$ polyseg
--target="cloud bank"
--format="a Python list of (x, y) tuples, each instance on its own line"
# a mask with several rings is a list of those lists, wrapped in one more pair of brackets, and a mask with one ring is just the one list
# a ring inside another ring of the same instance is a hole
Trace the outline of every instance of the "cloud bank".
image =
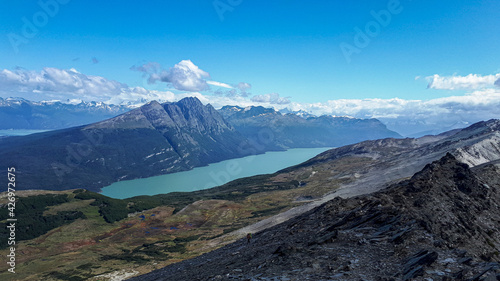
[(194, 92), (199, 91), (207, 90), (209, 87), (208, 83), (205, 79), (210, 77), (209, 73), (202, 70), (190, 60), (183, 60), (167, 70), (161, 68), (161, 64), (154, 62), (149, 62), (142, 65), (135, 65), (130, 68), (132, 70), (142, 72), (144, 76), (148, 78), (148, 84), (154, 84), (159, 81), (169, 83), (177, 90)]
[[(464, 94), (426, 100), (410, 100), (397, 98), (387, 99), (343, 99), (314, 103), (298, 103), (277, 93), (261, 94), (250, 97), (248, 92), (251, 88), (250, 84), (243, 82), (232, 84), (207, 80), (210, 75), (189, 61), (182, 61), (168, 70), (162, 69), (161, 65), (153, 62), (133, 67), (133, 70), (141, 72), (153, 83), (160, 81), (167, 81), (176, 88), (176, 92), (149, 90), (142, 87), (131, 87), (124, 83), (97, 76), (83, 74), (74, 69), (65, 70), (54, 68), (45, 68), (40, 71), (31, 71), (22, 69), (8, 70), (0, 70), (0, 97), (22, 97), (33, 100), (57, 100), (64, 101), (77, 99), (88, 101), (99, 101), (113, 104), (140, 105), (153, 100), (164, 102), (176, 101), (188, 96), (198, 97), (205, 105), (209, 103), (218, 108), (227, 105), (238, 105), (244, 107), (255, 105), (274, 108), (278, 110), (304, 111), (316, 115), (352, 116), (358, 118), (378, 118), (390, 128), (404, 135), (416, 135), (426, 133), (436, 133), (455, 128), (464, 127), (474, 122), (500, 117), (500, 74), (483, 76), (472, 74), (465, 76), (429, 76), (429, 88), (448, 90), (456, 90), (473, 89)], [(210, 87), (217, 87), (216, 91)]]
[[(240, 82), (235, 85), (217, 81), (209, 80), (211, 74), (201, 69), (190, 60), (182, 60), (182, 61), (173, 66), (168, 69), (164, 69), (158, 62), (148, 62), (141, 65), (134, 65), (129, 69), (143, 73), (143, 77), (147, 78), (148, 84), (154, 84), (158, 82), (163, 82), (171, 86), (176, 90), (183, 91), (192, 92), (211, 91), (220, 96), (234, 96), (238, 95), (247, 96), (249, 95), (248, 91), (251, 87), (250, 83)], [(214, 90), (209, 86), (214, 86), (218, 88)], [(229, 89), (225, 90), (219, 88)]]
[(273, 105), (281, 105), (290, 104), (291, 102), (288, 97), (282, 97), (277, 93), (269, 93), (271, 94), (257, 95), (252, 97), (251, 100), (252, 101), (257, 103), (261, 103)]
[(434, 89), (445, 90), (473, 90), (487, 88), (493, 86), (494, 84), (498, 86), (500, 78), (500, 74), (492, 75), (488, 75), (484, 76), (475, 74), (470, 74), (466, 76), (441, 76), (437, 74), (425, 78), (429, 81), (428, 88)]
[(116, 104), (134, 104), (148, 101), (154, 99), (165, 101), (173, 99), (174, 93), (167, 91), (153, 91), (140, 87), (130, 87), (126, 84), (122, 83), (99, 76), (88, 75), (81, 73), (74, 69), (66, 70), (46, 67), (39, 71), (32, 71), (21, 69), (10, 70), (4, 69), (0, 71), (0, 94), (5, 97), (12, 96), (21, 96), (28, 99), (37, 100), (59, 100), (78, 99), (88, 101), (99, 101)]

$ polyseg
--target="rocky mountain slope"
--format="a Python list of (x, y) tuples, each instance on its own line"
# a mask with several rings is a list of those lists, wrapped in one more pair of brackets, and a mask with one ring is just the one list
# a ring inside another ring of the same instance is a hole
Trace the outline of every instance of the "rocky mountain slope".
[(0, 129), (40, 129), (44, 130), (68, 128), (92, 123), (107, 119), (131, 110), (131, 108), (124, 106), (110, 105), (98, 102), (81, 102), (77, 104), (72, 104), (57, 102), (35, 102), (19, 98), (10, 98), (6, 99), (0, 98), (0, 120), (3, 120), (0, 124)]
[(250, 244), (244, 239), (196, 258), (175, 264), (129, 280), (497, 280), (500, 272), (500, 235), (498, 228), (500, 221), (500, 167), (496, 165), (484, 165), (471, 169), (449, 154), (427, 166), (408, 180), (391, 186), (373, 194), (344, 199), (339, 197), (295, 218), (253, 235)]
[(500, 134), (500, 120), (492, 119), (492, 120), (479, 122), (461, 130), (454, 130), (435, 136), (425, 136), (420, 138), (392, 139), (385, 139), (363, 142), (327, 151), (312, 159), (290, 169), (300, 168), (304, 171), (308, 169), (324, 169), (319, 167), (347, 157), (364, 159), (368, 161), (362, 170), (358, 170), (356, 176), (349, 175), (357, 180), (351, 185), (346, 185), (335, 194), (340, 196), (344, 194), (349, 196), (369, 193), (381, 189), (388, 183), (410, 177), (429, 163), (442, 157), (449, 152), (462, 162), (472, 166), (500, 159), (500, 153), (498, 141)]
[[(496, 201), (489, 203), (496, 193), (500, 182), (497, 168), (500, 162), (500, 151), (495, 150), (495, 140), (500, 130), (499, 120), (478, 123), (465, 129), (414, 139), (386, 139), (363, 142), (327, 151), (301, 164), (271, 174), (239, 179), (219, 187), (193, 192), (179, 192), (153, 196), (140, 196), (120, 201), (82, 190), (54, 192), (64, 199), (64, 203), (47, 207), (42, 204), (32, 219), (43, 225), (49, 219), (59, 223), (45, 229), (30, 225), (26, 228), (47, 233), (33, 239), (21, 241), (23, 272), (15, 276), (21, 280), (113, 280), (147, 273), (174, 263), (201, 255), (243, 238), (250, 232), (255, 234), (253, 243), (261, 239), (259, 233), (269, 233), (274, 225), (278, 230), (253, 252), (241, 241), (230, 251), (215, 252), (221, 257), (201, 261), (210, 276), (201, 273), (200, 277), (243, 280), (288, 280), (308, 280), (303, 276), (294, 276), (289, 271), (312, 273), (310, 280), (358, 280), (343, 274), (351, 272), (355, 276), (367, 266), (375, 266), (367, 260), (360, 260), (353, 249), (369, 256), (399, 251), (392, 257), (382, 256), (381, 273), (377, 273), (381, 280), (401, 280), (403, 275), (385, 277), (392, 268), (398, 268), (401, 275), (405, 258), (415, 254), (417, 264), (439, 255), (430, 267), (423, 267), (424, 274), (434, 274), (433, 280), (460, 280), (459, 267), (452, 265), (445, 269), (441, 264), (472, 261), (471, 266), (464, 269), (464, 279), (488, 270), (483, 277), (491, 273), (488, 260), (491, 253), (485, 244), (497, 245), (498, 237), (489, 230), (498, 225)], [(306, 249), (283, 263), (288, 267), (272, 269), (286, 249), (273, 254), (285, 241), (292, 241), (292, 249)], [(309, 245), (310, 240), (332, 234), (326, 229), (345, 218), (338, 226), (338, 244)], [(139, 114), (123, 116), (147, 127), (155, 118), (145, 119)], [(470, 252), (449, 252), (438, 245), (450, 245), (449, 240)], [(103, 127), (115, 126), (114, 130), (128, 130), (122, 121), (117, 120)], [(402, 234), (404, 240), (399, 245), (398, 233), (410, 225), (420, 228)], [(3, 193), (0, 197), (4, 219), (8, 214), (6, 208), (7, 194)], [(374, 244), (365, 248), (357, 248), (348, 243), (364, 243), (361, 237)], [(255, 269), (244, 267), (248, 263), (269, 271), (245, 275)], [(21, 202), (41, 202), (38, 197), (21, 198), (24, 193), (18, 192)], [(478, 163), (472, 170), (455, 161)], [(228, 271), (219, 267), (234, 257), (235, 265), (228, 264)], [(410, 271), (421, 272), (414, 263), (407, 263)], [(160, 116), (162, 111), (153, 105), (154, 113), (147, 116)], [(39, 194), (47, 194), (46, 191), (28, 191), (27, 196)], [(250, 252), (255, 258), (240, 256), (238, 252)], [(186, 270), (196, 272), (196, 267), (181, 264)], [(465, 237), (469, 237), (470, 249), (462, 245)], [(181, 274), (176, 280), (196, 280)], [(421, 223), (411, 224), (412, 220), (429, 221), (428, 225)], [(324, 265), (331, 265), (332, 271), (322, 272)], [(357, 227), (353, 226), (358, 219), (367, 222)], [(405, 214), (392, 224), (392, 217)], [(294, 221), (302, 224), (297, 228), (289, 223)], [(70, 216), (64, 221), (59, 220), (65, 214)], [(369, 219), (370, 213), (381, 217)], [(263, 260), (260, 251), (269, 256)], [(490, 262), (496, 262), (494, 251)], [(348, 199), (360, 195), (361, 200)], [(79, 211), (87, 218), (78, 218)], [(412, 176), (421, 169), (420, 176)], [(352, 260), (352, 265), (343, 269)]]
[(243, 108), (236, 106), (225, 106), (219, 110), (223, 117), (245, 136), (255, 143), (258, 143), (264, 150), (276, 150), (303, 147), (336, 147), (354, 143), (366, 140), (401, 136), (395, 132), (389, 130), (379, 121), (375, 119), (360, 119), (345, 117), (340, 117), (324, 116), (303, 118), (296, 114), (283, 114), (271, 108), (265, 108), (260, 106), (254, 107)]
[(162, 104), (151, 102), (139, 108), (113, 118), (90, 125), (42, 133), (21, 137), (11, 137), (0, 140), (0, 167), (14, 166), (18, 172), (19, 189), (44, 189), (59, 190), (77, 188), (96, 190), (118, 180), (145, 177), (186, 170), (227, 159), (249, 155), (252, 152), (244, 149), (248, 146), (247, 140), (222, 118), (211, 105), (204, 106), (196, 98), (186, 98), (178, 102)]

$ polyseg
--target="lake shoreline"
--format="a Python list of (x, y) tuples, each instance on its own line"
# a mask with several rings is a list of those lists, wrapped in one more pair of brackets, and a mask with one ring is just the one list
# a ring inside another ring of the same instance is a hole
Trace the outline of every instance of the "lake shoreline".
[(296, 148), (283, 151), (271, 151), (261, 154), (226, 160), (185, 171), (174, 173), (150, 177), (119, 181), (111, 184), (102, 188), (99, 193), (103, 195), (118, 199), (123, 199), (136, 196), (164, 194), (174, 192), (188, 192), (206, 189), (222, 185), (230, 181), (241, 178), (263, 174), (269, 174), (274, 173), (285, 168), (299, 164), (333, 147), (327, 148)]

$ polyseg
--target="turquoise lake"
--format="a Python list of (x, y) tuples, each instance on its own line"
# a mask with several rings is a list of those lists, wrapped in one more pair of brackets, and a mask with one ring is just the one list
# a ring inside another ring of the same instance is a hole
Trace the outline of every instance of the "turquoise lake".
[(170, 174), (146, 178), (116, 182), (102, 189), (102, 194), (113, 198), (121, 199), (141, 195), (153, 195), (179, 191), (193, 191), (205, 189), (224, 184), (235, 179), (262, 174), (273, 173), (284, 168), (301, 163), (331, 148), (300, 148), (279, 152), (268, 152), (264, 154), (229, 160), (211, 164), (207, 166), (195, 168), (192, 170)]

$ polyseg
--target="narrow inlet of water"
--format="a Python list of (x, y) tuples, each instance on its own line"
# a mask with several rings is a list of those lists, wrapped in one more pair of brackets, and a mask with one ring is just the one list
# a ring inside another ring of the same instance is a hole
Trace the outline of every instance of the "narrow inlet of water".
[(187, 192), (205, 189), (221, 185), (233, 180), (240, 178), (262, 174), (268, 174), (303, 162), (331, 148), (298, 148), (285, 151), (275, 152), (268, 152), (264, 154), (249, 156), (243, 158), (233, 159), (211, 164), (204, 167), (200, 167), (187, 171), (140, 179), (122, 181), (114, 183), (102, 189), (102, 194), (113, 198), (122, 199), (142, 195), (153, 195), (181, 191)]

